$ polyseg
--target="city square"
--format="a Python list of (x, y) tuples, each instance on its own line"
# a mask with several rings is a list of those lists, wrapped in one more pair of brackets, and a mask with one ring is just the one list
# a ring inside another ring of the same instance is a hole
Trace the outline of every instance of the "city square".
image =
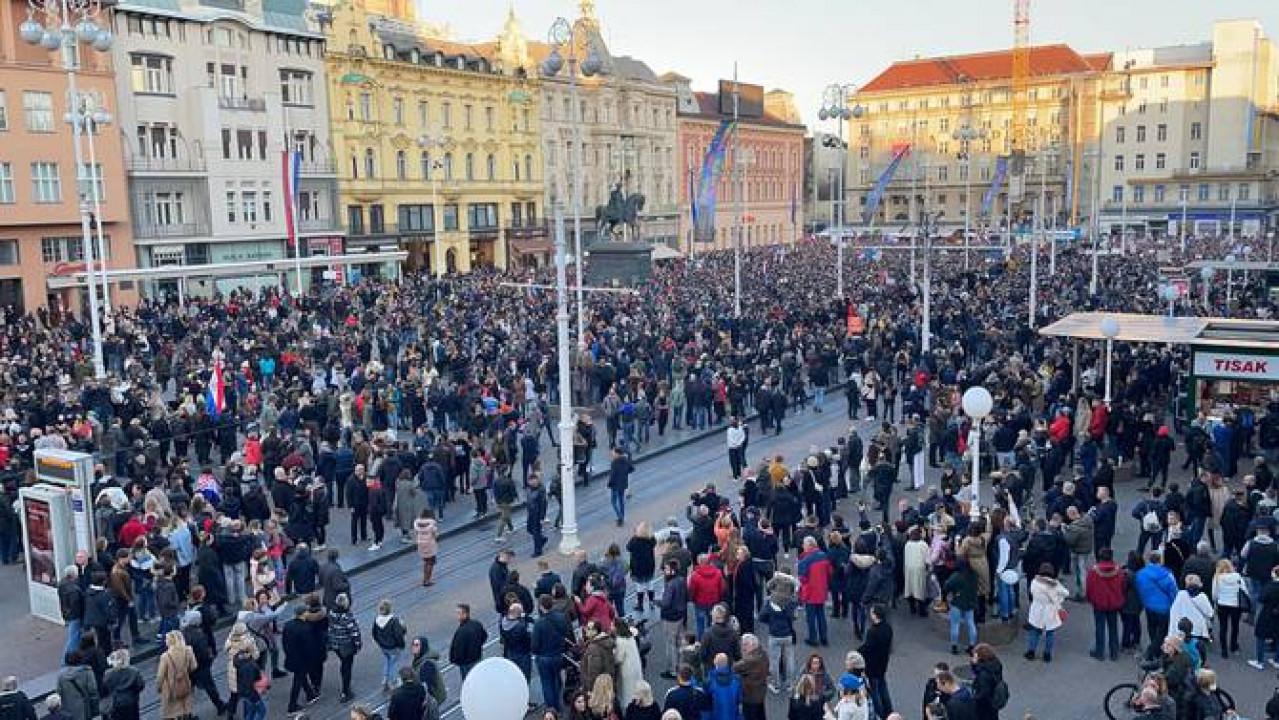
[[(915, 2), (851, 6), (538, 0), (453, 6), (395, 0), (27, 0), (0, 17), (0, 613), (0, 719), (271, 718), (342, 720), (1017, 720), (1279, 718), (1279, 263), (1279, 45), (1279, 11), (1247, 0), (1165, 13), (1151, 0), (1111, 9), (1089, 0), (1073, 11), (1025, 0), (961, 11)], [(939, 30), (908, 39), (884, 29), (905, 20)]]

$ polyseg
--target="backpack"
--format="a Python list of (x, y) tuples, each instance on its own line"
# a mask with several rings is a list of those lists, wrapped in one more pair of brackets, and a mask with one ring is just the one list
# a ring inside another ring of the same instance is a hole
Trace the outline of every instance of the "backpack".
[(626, 576), (625, 569), (622, 563), (619, 561), (612, 564), (609, 568), (608, 574), (609, 585), (612, 592), (617, 593), (624, 593), (626, 589)]
[(995, 686), (992, 692), (991, 701), (992, 705), (995, 710), (1001, 710), (1006, 707), (1010, 699), (1010, 692), (1007, 683), (1001, 678)]
[(1162, 525), (1158, 513), (1153, 509), (1149, 509), (1143, 514), (1141, 522), (1142, 528), (1145, 532), (1156, 533), (1162, 531)]

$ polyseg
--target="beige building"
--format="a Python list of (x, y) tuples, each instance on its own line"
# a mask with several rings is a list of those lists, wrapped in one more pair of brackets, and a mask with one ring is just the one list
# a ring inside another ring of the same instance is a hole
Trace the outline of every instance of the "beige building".
[(1116, 52), (1102, 92), (1101, 176), (1096, 192), (1102, 200), (1101, 224), (1103, 232), (1117, 233), (1126, 225), (1129, 233), (1181, 234), (1181, 221), (1184, 215), (1187, 235), (1230, 233), (1253, 238), (1275, 223), (1267, 221), (1279, 203), (1275, 173), (1279, 168), (1279, 48), (1253, 19), (1215, 22), (1210, 41), (1200, 44)]
[[(677, 217), (676, 128), (675, 93), (643, 61), (623, 55), (612, 55), (600, 36), (601, 26), (590, 0), (580, 3), (577, 26), (593, 28), (606, 73), (578, 79), (578, 108), (573, 108), (568, 62), (558, 75), (541, 77), (541, 130), (547, 177), (545, 190), (547, 207), (558, 188), (571, 192), (573, 172), (574, 113), (581, 123), (582, 161), (582, 212), (583, 238), (593, 239), (597, 207), (607, 203), (611, 189), (620, 182), (626, 195), (638, 192), (646, 197), (640, 225), (643, 240), (673, 244), (678, 235)], [(552, 51), (550, 46), (540, 41), (527, 43), (539, 75), (541, 62)], [(572, 219), (571, 193), (564, 203), (570, 228)], [(578, 55), (585, 59), (584, 45), (579, 46)]]

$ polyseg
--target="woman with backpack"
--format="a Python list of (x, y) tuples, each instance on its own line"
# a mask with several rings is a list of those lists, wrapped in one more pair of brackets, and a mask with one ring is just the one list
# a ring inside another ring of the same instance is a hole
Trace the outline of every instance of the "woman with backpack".
[(194, 687), (191, 676), (198, 666), (192, 650), (186, 643), (181, 632), (173, 629), (165, 637), (166, 649), (159, 659), (156, 682), (158, 694), (161, 702), (161, 720), (182, 720), (194, 715)]
[(407, 631), (405, 625), (392, 611), (392, 605), (389, 599), (384, 599), (379, 602), (378, 611), (371, 629), (372, 638), (381, 651), (383, 658), (383, 692), (390, 692), (397, 675), (399, 657), (405, 648)]

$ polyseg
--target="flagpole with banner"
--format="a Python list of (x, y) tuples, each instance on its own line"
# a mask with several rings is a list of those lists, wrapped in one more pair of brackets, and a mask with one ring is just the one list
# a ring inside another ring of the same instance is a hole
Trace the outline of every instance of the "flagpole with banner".
[(298, 208), (297, 201), (301, 154), (287, 149), (282, 152), (282, 181), (284, 193), (285, 217), (288, 241), (294, 252), (296, 282), (295, 283), (296, 293), (299, 297), (303, 294), (302, 279), (301, 249), (297, 232)]

